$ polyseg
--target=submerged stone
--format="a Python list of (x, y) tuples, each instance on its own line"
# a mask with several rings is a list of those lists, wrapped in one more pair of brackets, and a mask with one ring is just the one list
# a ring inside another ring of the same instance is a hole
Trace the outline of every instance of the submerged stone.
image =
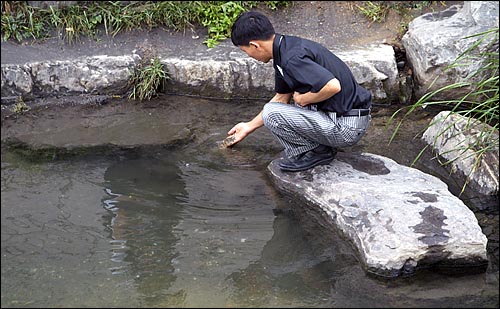
[[(386, 157), (365, 153), (339, 153), (332, 163), (301, 172), (282, 172), (277, 165), (281, 159), (273, 160), (268, 167), (272, 179), (280, 191), (299, 198), (301, 202), (299, 214), (306, 216), (309, 214), (317, 220), (322, 220), (321, 225), (330, 224), (353, 244), (366, 271), (380, 276), (391, 277), (414, 274), (418, 269), (438, 266), (456, 269), (465, 268), (484, 271), (488, 263), (486, 247), (487, 239), (483, 233), (473, 212), (458, 198), (449, 192), (446, 184), (436, 177), (424, 173), (416, 169), (401, 165)], [(319, 212), (321, 216), (312, 215)]]

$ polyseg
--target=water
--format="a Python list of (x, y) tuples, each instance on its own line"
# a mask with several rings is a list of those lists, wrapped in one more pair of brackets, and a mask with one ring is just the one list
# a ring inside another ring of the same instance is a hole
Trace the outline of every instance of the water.
[[(173, 150), (162, 149), (152, 152), (111, 157), (87, 157), (61, 161), (39, 163), (27, 162), (7, 153), (2, 154), (2, 186), (1, 199), (2, 307), (373, 307), (498, 307), (498, 226), (490, 243), (490, 265), (486, 273), (461, 275), (424, 272), (414, 277), (387, 281), (367, 276), (361, 267), (351, 247), (340, 239), (332, 244), (323, 244), (321, 233), (304, 229), (294, 217), (274, 214), (272, 209), (286, 207), (287, 199), (276, 192), (267, 178), (264, 168), (281, 149), (263, 128), (234, 149), (219, 149), (217, 143), (229, 128), (225, 120), (216, 127), (212, 127), (201, 141)], [(386, 116), (382, 111), (374, 116), (374, 123), (367, 138), (357, 147), (362, 150), (392, 157), (402, 164), (407, 164), (413, 160), (418, 143), (409, 139), (426, 120), (413, 119), (416, 126), (402, 131), (402, 137), (389, 146), (385, 143), (390, 132), (382, 130)], [(498, 212), (477, 214), (492, 221), (482, 229), (494, 230), (498, 223)], [(422, 169), (439, 174), (446, 174), (436, 167), (422, 165)]]

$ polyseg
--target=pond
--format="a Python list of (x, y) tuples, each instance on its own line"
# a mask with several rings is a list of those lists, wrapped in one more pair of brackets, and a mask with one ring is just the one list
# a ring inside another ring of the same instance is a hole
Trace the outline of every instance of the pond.
[[(111, 156), (98, 155), (46, 162), (30, 162), (2, 149), (1, 233), (2, 271), (1, 307), (337, 307), (498, 307), (498, 211), (484, 210), (472, 204), (488, 240), (490, 264), (485, 273), (453, 275), (427, 271), (410, 278), (383, 280), (369, 276), (364, 272), (351, 246), (340, 239), (335, 244), (322, 241), (321, 229), (305, 229), (297, 219), (286, 213), (274, 213), (274, 209), (286, 207), (289, 200), (274, 189), (266, 173), (266, 166), (282, 149), (264, 127), (232, 149), (218, 149), (217, 144), (234, 123), (231, 117), (213, 116), (213, 121), (199, 131), (196, 141), (170, 149), (159, 148), (152, 151), (122, 153)], [(424, 144), (413, 138), (430, 120), (434, 112), (422, 113), (405, 124), (392, 144), (387, 143), (393, 131), (384, 128), (394, 110), (390, 107), (374, 107), (372, 127), (362, 142), (351, 150), (375, 153), (389, 157), (408, 166)], [(416, 166), (426, 172), (447, 178), (447, 172), (433, 160)], [(240, 115), (244, 121), (257, 114), (261, 105), (255, 104)], [(214, 102), (215, 110), (225, 110), (227, 103)], [(460, 190), (459, 186), (448, 179), (450, 190)], [(470, 205), (475, 199), (464, 194), (463, 201)], [(194, 104), (201, 99), (183, 98)]]

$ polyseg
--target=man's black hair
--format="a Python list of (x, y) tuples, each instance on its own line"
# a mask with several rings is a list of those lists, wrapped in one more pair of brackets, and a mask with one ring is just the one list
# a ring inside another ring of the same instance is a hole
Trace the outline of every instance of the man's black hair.
[(250, 11), (244, 13), (240, 15), (233, 25), (231, 31), (231, 37), (232, 43), (236, 46), (248, 46), (251, 40), (267, 40), (271, 38), (275, 33), (274, 27), (270, 21), (266, 16), (261, 13), (254, 11)]

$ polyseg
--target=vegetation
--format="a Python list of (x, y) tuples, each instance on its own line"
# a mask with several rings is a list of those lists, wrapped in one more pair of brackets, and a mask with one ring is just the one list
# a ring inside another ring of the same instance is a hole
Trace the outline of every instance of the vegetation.
[(144, 1), (132, 1), (125, 5), (118, 1), (87, 1), (69, 7), (58, 9), (51, 7), (47, 9), (35, 8), (28, 5), (26, 1), (1, 1), (2, 12), (1, 23), (2, 40), (6, 41), (10, 39), (21, 41), (28, 38), (39, 40), (50, 37), (55, 30), (58, 37), (71, 43), (83, 36), (93, 37), (103, 29), (106, 35), (115, 35), (121, 31), (144, 28), (164, 27), (178, 31), (197, 25), (202, 25), (208, 28), (209, 37), (205, 42), (208, 47), (212, 47), (230, 34), (230, 27), (241, 12), (257, 6), (261, 3), (272, 9), (289, 5), (290, 1)]
[[(475, 42), (456, 59), (447, 69), (467, 65), (467, 60), (481, 61), (482, 65), (474, 72), (466, 77), (465, 81), (452, 84), (426, 94), (409, 107), (401, 108), (392, 115), (390, 123), (398, 113), (408, 108), (404, 116), (398, 123), (390, 141), (394, 139), (400, 126), (410, 114), (421, 108), (432, 105), (438, 105), (450, 110), (454, 113), (489, 124), (489, 128), (485, 125), (475, 141), (470, 144), (454, 150), (460, 154), (451, 160), (439, 162), (443, 165), (447, 165), (457, 160), (465, 159), (468, 154), (472, 152), (475, 158), (474, 165), (472, 172), (480, 165), (482, 157), (486, 152), (498, 150), (499, 146), (498, 128), (499, 116), (498, 102), (499, 98), (499, 27), (463, 39), (476, 38)], [(440, 93), (454, 89), (463, 88), (472, 89), (461, 98), (448, 100), (432, 101), (433, 97)], [(453, 124), (438, 132), (438, 137), (453, 129)], [(412, 165), (416, 163), (427, 147), (426, 145), (413, 161)], [(486, 47), (479, 51), (480, 47), (486, 42), (489, 42)], [(475, 121), (469, 121), (468, 126), (474, 125)], [(426, 128), (436, 124), (431, 122)], [(462, 190), (463, 191), (468, 182), (467, 180)]]
[(145, 59), (150, 63), (138, 65), (132, 77), (129, 82), (132, 86), (132, 90), (129, 95), (129, 99), (149, 100), (158, 94), (158, 92), (165, 88), (164, 84), (169, 78), (168, 72), (165, 70), (163, 65), (158, 57), (153, 57), (155, 58)]
[(222, 4), (218, 3), (207, 3), (202, 15), (203, 16), (202, 21), (203, 26), (208, 27), (209, 38), (203, 42), (210, 48), (214, 47), (218, 41), (222, 40), (230, 36), (230, 30), (232, 25), (239, 15), (246, 10), (244, 6), (241, 3), (229, 1)]
[(30, 107), (26, 104), (22, 98), (23, 97), (18, 97), (18, 98), (17, 102), (14, 105), (12, 109), (12, 111), (18, 114), (21, 114), (30, 110)]
[(383, 22), (390, 10), (396, 10), (401, 16), (407, 15), (409, 10), (417, 9), (421, 9), (433, 5), (439, 1), (361, 1), (361, 4), (355, 4), (356, 8), (366, 17), (370, 20), (376, 22)]
[[(115, 35), (120, 32), (134, 29), (164, 27), (178, 32), (199, 25), (207, 28), (208, 37), (204, 42), (210, 49), (229, 36), (231, 26), (241, 13), (262, 4), (273, 10), (281, 6), (289, 6), (293, 1), (132, 1), (123, 3), (119, 1), (86, 1), (69, 7), (58, 9), (51, 8), (42, 9), (29, 6), (26, 1), (1, 1), (1, 25), (2, 41), (13, 40), (20, 42), (26, 39), (42, 40), (56, 34), (59, 39), (72, 43), (79, 40), (81, 36), (94, 37), (103, 31), (107, 35)], [(478, 120), (491, 125), (491, 130), (482, 132), (476, 143), (459, 150), (464, 156), (468, 150), (473, 150), (476, 160), (476, 165), (479, 165), (483, 154), (499, 147), (498, 130), (498, 28), (472, 36), (479, 38), (472, 46), (456, 59), (450, 68), (462, 65), (464, 60), (470, 58), (483, 59), (485, 64), (464, 81), (447, 86), (425, 95), (412, 105), (398, 110), (391, 118), (389, 125), (397, 114), (406, 109), (405, 115), (398, 123), (390, 141), (391, 142), (407, 116), (421, 108), (431, 105), (439, 105), (450, 109), (455, 113)], [(130, 83), (132, 87), (129, 99), (149, 100), (157, 94), (169, 77), (158, 56), (151, 54), (145, 55), (132, 76)], [(437, 3), (439, 1), (362, 1), (351, 4), (372, 22), (384, 22), (389, 10), (396, 10), (402, 17), (411, 17), (408, 11), (422, 9)], [(465, 87), (470, 87), (471, 91), (461, 98), (445, 101), (432, 101), (435, 95), (442, 92)], [(478, 46), (489, 36), (495, 36), (490, 47), (485, 52), (477, 53)], [(30, 109), (21, 99), (14, 107), (16, 114)], [(440, 164), (446, 165), (462, 158), (457, 157)], [(414, 160), (412, 165), (416, 163), (427, 147), (425, 147)], [(451, 126), (439, 133), (444, 135)], [(407, 27), (403, 26), (401, 31), (405, 32)]]
[(353, 4), (356, 10), (363, 14), (366, 18), (372, 22), (376, 22), (381, 23), (385, 21), (387, 16), (391, 10), (396, 11), (402, 18), (402, 20), (399, 31), (402, 36), (407, 30), (408, 24), (413, 18), (411, 12), (417, 10), (421, 10), (427, 7), (429, 7), (439, 2), (440, 1), (360, 1), (359, 4)]

